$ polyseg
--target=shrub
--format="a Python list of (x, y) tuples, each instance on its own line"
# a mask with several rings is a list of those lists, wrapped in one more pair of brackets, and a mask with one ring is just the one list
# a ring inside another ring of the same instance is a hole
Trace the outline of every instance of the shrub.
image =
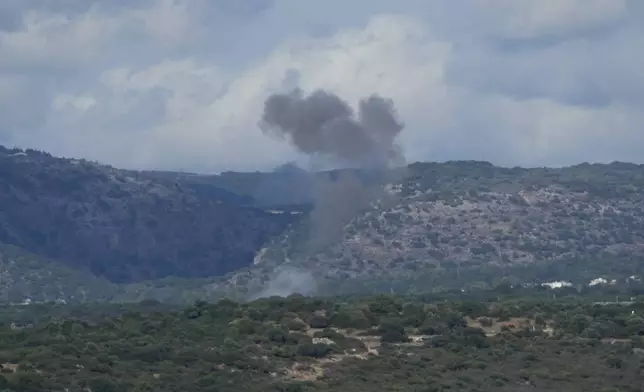
[(493, 324), (493, 320), (490, 318), (486, 317), (482, 317), (478, 319), (479, 323), (484, 327), (491, 327)]
[(297, 350), (297, 355), (304, 356), (316, 358), (321, 358), (326, 356), (332, 351), (331, 347), (325, 344), (319, 343), (313, 344), (315, 343), (306, 343), (299, 346)]
[(307, 324), (302, 321), (297, 319), (293, 319), (286, 322), (286, 326), (289, 330), (296, 331), (305, 331), (307, 328)]
[(379, 333), (381, 337), (381, 341), (393, 343), (398, 342), (405, 342), (409, 341), (409, 339), (402, 324), (397, 320), (387, 320), (382, 323), (378, 329), (378, 333)]
[(329, 321), (325, 316), (317, 314), (316, 314), (311, 317), (311, 318), (309, 322), (309, 326), (312, 328), (320, 329), (327, 328), (329, 325)]

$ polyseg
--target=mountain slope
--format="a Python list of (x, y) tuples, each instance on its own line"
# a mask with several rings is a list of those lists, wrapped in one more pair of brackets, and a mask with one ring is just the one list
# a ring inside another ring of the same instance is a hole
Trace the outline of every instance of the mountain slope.
[(168, 276), (199, 277), (224, 274), (250, 264), (256, 252), (267, 239), (282, 232), (298, 215), (276, 214), (246, 204), (247, 199), (222, 189), (216, 194), (198, 192), (176, 181), (158, 179), (81, 160), (55, 158), (44, 152), (0, 149), (0, 241), (61, 262), (71, 267), (85, 269), (116, 282), (131, 282)]
[[(37, 266), (12, 264), (9, 282), (25, 282), (35, 267), (35, 283), (51, 263), (51, 275), (64, 282), (68, 273), (77, 274), (93, 284), (96, 275), (118, 285), (95, 284), (102, 289), (85, 295), (96, 299), (185, 301), (229, 295), (239, 298), (294, 292), (326, 293), (445, 288), (465, 287), (471, 284), (492, 284), (508, 274), (526, 281), (563, 277), (585, 279), (606, 273), (620, 277), (644, 274), (644, 166), (630, 164), (582, 165), (559, 169), (535, 168), (501, 168), (485, 162), (416, 163), (393, 175), (378, 199), (363, 208), (343, 229), (329, 237), (336, 241), (321, 248), (310, 247), (318, 214), (309, 214), (313, 201), (329, 195), (316, 193), (316, 185), (340, 176), (337, 172), (309, 175), (293, 169), (268, 173), (225, 173), (218, 175), (121, 170), (81, 160), (54, 158), (44, 152), (0, 149), (0, 243), (11, 244), (22, 253), (40, 256)], [(0, 295), (15, 295), (29, 290), (12, 291), (14, 286), (3, 286)], [(76, 293), (75, 277), (65, 292)], [(46, 289), (39, 298), (54, 298)], [(338, 188), (345, 198), (350, 192)]]
[(422, 163), (410, 165), (405, 180), (386, 186), (390, 198), (373, 204), (345, 226), (340, 241), (321, 252), (309, 252), (302, 242), (307, 241), (305, 224), (296, 226), (263, 250), (252, 268), (235, 274), (229, 281), (231, 285), (261, 286), (271, 279), (266, 276), (280, 269), (289, 268), (310, 273), (318, 279), (342, 280), (359, 278), (398, 277), (413, 277), (423, 273), (438, 274), (448, 270), (462, 271), (496, 266), (502, 268), (550, 264), (582, 260), (627, 259), (635, 268), (641, 268), (644, 249), (644, 167), (630, 164), (591, 165), (586, 164), (560, 169), (545, 169), (500, 168), (484, 162), (449, 162), (444, 164)]
[(67, 302), (108, 301), (114, 298), (117, 293), (118, 286), (95, 276), (87, 271), (76, 270), (65, 266), (57, 262), (40, 257), (13, 246), (0, 243), (0, 303), (22, 303), (62, 301)]

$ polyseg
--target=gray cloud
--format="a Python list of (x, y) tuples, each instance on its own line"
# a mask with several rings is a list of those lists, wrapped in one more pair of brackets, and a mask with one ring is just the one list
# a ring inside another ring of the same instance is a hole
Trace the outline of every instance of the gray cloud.
[(0, 142), (50, 150), (55, 154), (82, 156), (120, 166), (193, 169), (203, 171), (268, 169), (288, 160), (306, 160), (295, 148), (263, 136), (256, 128), (266, 97), (284, 88), (285, 74), (298, 75), (296, 83), (306, 91), (321, 89), (339, 95), (355, 108), (361, 98), (375, 92), (393, 99), (406, 127), (399, 140), (409, 160), (486, 159), (500, 164), (557, 165), (588, 161), (624, 160), (640, 162), (644, 119), (639, 110), (644, 100), (644, 56), (639, 49), (644, 38), (644, 6), (639, 0), (465, 0), (461, 1), (383, 0), (331, 1), (313, 4), (289, 0), (218, 1), (198, 0), (20, 0), (7, 0), (0, 3)]

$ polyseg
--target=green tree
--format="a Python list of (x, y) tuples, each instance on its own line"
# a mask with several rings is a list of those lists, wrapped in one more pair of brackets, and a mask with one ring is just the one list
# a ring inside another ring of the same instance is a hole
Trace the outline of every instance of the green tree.
[(396, 319), (390, 319), (382, 322), (378, 329), (378, 333), (379, 333), (381, 337), (381, 341), (386, 342), (394, 343), (399, 342), (406, 342), (410, 340), (406, 333), (405, 329), (400, 320)]

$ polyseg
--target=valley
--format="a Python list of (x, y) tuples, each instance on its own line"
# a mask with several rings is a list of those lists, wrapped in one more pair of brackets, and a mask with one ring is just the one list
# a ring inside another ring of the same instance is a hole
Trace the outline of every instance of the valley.
[(151, 299), (181, 303), (222, 298), (250, 299), (276, 292), (326, 295), (383, 292), (419, 292), (496, 287), (504, 279), (516, 284), (537, 284), (562, 279), (581, 286), (596, 278), (625, 282), (628, 277), (642, 278), (641, 258), (644, 250), (644, 167), (628, 163), (586, 164), (563, 168), (502, 168), (483, 162), (416, 163), (387, 173), (346, 170), (311, 174), (290, 165), (269, 173), (224, 173), (205, 175), (185, 173), (123, 170), (87, 161), (57, 158), (43, 152), (2, 149), (0, 153), (0, 295), (3, 303), (19, 303), (28, 298), (35, 302), (132, 301)]

